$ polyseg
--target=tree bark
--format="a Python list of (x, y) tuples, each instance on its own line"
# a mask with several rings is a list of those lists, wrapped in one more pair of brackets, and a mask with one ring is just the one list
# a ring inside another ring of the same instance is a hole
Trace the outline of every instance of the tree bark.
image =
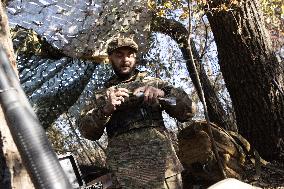
[[(15, 189), (26, 188), (33, 188), (33, 185), (25, 168), (23, 165), (21, 158), (15, 144), (13, 140), (9, 129), (6, 122), (1, 106), (0, 107), (0, 143), (1, 147), (0, 152), (0, 188), (10, 189), (15, 188)], [(9, 33), (8, 20), (0, 1), (0, 45), (4, 48), (13, 67), (16, 68), (16, 64), (15, 57), (13, 51), (12, 41)]]
[[(196, 61), (197, 72), (198, 72), (202, 86), (202, 90), (204, 91), (205, 99), (207, 105), (210, 121), (215, 123), (221, 127), (225, 129), (234, 130), (237, 128), (236, 127), (227, 115), (220, 102), (212, 84), (211, 83), (205, 71), (201, 61), (200, 57), (193, 40), (191, 40), (191, 47), (193, 51), (194, 61)], [(152, 31), (159, 32), (168, 35), (177, 42), (185, 60), (190, 77), (196, 89), (197, 87), (197, 82), (194, 71), (193, 63), (189, 55), (188, 48), (188, 32), (186, 28), (181, 23), (174, 20), (158, 17), (154, 18), (151, 26)], [(200, 99), (201, 97), (201, 92), (197, 89), (197, 93)]]
[(209, 10), (207, 10), (207, 15), (214, 35), (218, 50), (218, 55), (220, 67), (235, 110), (238, 127), (241, 134), (247, 138), (263, 157), (269, 160), (283, 159), (284, 149), (283, 135), (284, 117), (284, 72), (283, 63), (278, 62), (276, 57), (272, 50), (270, 40), (264, 27), (264, 23), (259, 4), (257, 0), (244, 0), (240, 1), (235, 5), (224, 5), (230, 8), (227, 11), (219, 9), (224, 1), (217, 0), (209, 1)]

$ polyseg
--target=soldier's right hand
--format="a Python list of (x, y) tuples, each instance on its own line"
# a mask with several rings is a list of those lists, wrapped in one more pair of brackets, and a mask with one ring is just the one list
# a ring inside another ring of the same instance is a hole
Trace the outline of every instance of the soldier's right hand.
[(123, 103), (125, 99), (124, 98), (129, 96), (128, 92), (129, 93), (128, 89), (124, 88), (120, 88), (110, 87), (106, 92), (106, 104), (103, 108), (103, 113), (107, 116), (111, 115), (117, 108), (119, 106)]

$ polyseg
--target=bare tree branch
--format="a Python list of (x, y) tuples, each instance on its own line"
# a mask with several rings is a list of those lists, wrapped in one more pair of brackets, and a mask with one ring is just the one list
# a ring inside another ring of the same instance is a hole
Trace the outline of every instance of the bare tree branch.
[[(202, 87), (205, 93), (205, 99), (208, 106), (208, 109), (210, 120), (215, 123), (226, 129), (234, 130), (236, 128), (230, 120), (227, 116), (215, 91), (205, 71), (203, 66), (199, 55), (193, 40), (191, 40), (191, 46), (193, 53), (194, 60), (197, 62), (197, 69), (201, 79)], [(174, 20), (160, 17), (155, 17), (152, 22), (151, 29), (155, 32), (160, 32), (170, 36), (177, 42), (180, 48), (186, 62), (187, 67), (194, 86), (197, 86), (197, 82), (196, 77), (192, 74), (194, 73), (193, 68), (193, 63), (189, 57), (189, 53), (187, 47), (188, 47), (187, 40), (188, 32), (186, 28), (179, 22)], [(200, 91), (197, 91), (200, 99), (201, 97)]]

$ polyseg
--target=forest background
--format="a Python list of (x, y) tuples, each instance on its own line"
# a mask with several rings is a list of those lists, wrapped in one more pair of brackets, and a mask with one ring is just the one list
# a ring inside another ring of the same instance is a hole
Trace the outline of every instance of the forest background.
[[(102, 87), (104, 82), (113, 74), (107, 60), (105, 49), (107, 43), (114, 37), (118, 35), (130, 36), (139, 42), (141, 51), (139, 55), (140, 69), (149, 71), (150, 75), (169, 81), (177, 87), (181, 87), (187, 91), (198, 105), (198, 112), (194, 120), (204, 119), (203, 112), (203, 107), (199, 99), (200, 91), (196, 90), (197, 82), (192, 66), (193, 60), (196, 64), (208, 108), (209, 116), (211, 121), (226, 129), (238, 131), (249, 140), (266, 160), (282, 160), (284, 155), (283, 129), (284, 121), (284, 99), (283, 95), (284, 87), (283, 71), (284, 49), (283, 44), (284, 40), (283, 33), (284, 6), (281, 0), (240, 1), (236, 0), (224, 1), (185, 1), (181, 0), (167, 1), (143, 1), (121, 0), (117, 1), (91, 0), (74, 0), (70, 1), (58, 0), (36, 0), (30, 1), (12, 0), (5, 3), (9, 21), (20, 81), (31, 103), (47, 133), (55, 150), (59, 155), (70, 151), (76, 156), (80, 164), (85, 164), (103, 167), (105, 163), (104, 151), (107, 145), (107, 136), (102, 137), (100, 141), (90, 141), (82, 138), (76, 127), (76, 123), (81, 109), (88, 100), (92, 98), (93, 92)], [(166, 125), (173, 134), (173, 141), (176, 133), (185, 126), (170, 118), (165, 114)]]

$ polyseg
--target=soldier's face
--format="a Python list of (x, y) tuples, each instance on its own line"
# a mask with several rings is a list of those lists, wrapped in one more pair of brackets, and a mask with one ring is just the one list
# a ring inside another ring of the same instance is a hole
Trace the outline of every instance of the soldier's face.
[(117, 75), (120, 77), (126, 77), (130, 76), (135, 69), (136, 65), (136, 55), (135, 51), (131, 48), (127, 47), (121, 47), (123, 48), (119, 48), (112, 53), (109, 57), (109, 59), (112, 65), (114, 71), (116, 75)]

